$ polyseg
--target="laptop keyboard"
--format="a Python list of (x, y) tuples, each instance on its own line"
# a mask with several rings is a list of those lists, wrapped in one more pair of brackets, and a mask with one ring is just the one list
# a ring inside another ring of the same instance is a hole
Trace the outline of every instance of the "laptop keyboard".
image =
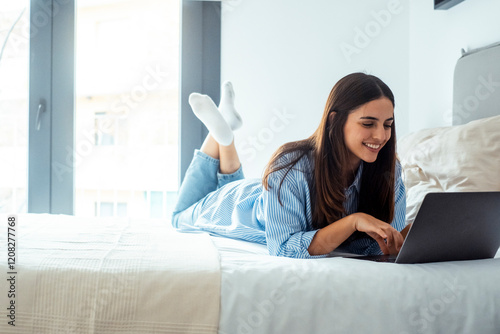
[(387, 255), (371, 255), (369, 256), (365, 256), (353, 257), (354, 259), (367, 260), (378, 262), (390, 263), (394, 263), (396, 260), (397, 256)]

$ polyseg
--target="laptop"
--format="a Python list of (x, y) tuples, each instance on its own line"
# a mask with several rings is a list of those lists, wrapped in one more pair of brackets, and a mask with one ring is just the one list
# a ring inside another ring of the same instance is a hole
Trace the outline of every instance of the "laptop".
[(442, 192), (440, 193), (429, 193), (425, 196), (421, 206), (398, 255), (357, 256), (351, 258), (385, 262), (405, 263), (406, 264), (451, 261), (494, 258), (500, 246), (500, 192)]

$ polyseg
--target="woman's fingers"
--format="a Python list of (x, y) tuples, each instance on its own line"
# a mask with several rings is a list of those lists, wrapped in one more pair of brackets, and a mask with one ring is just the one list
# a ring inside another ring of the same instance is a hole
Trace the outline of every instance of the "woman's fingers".
[(393, 237), (394, 249), (396, 253), (398, 253), (404, 241), (404, 239), (400, 232), (395, 229), (393, 229)]
[(389, 254), (398, 254), (403, 242), (403, 239), (401, 233), (391, 227), (387, 234), (391, 236), (390, 237), (386, 239), (387, 249), (388, 247)]
[(390, 251), (385, 241), (385, 238), (380, 234), (379, 234), (372, 232), (367, 232), (367, 234), (375, 240), (378, 244), (383, 254), (390, 254)]
[(403, 239), (400, 233), (389, 225), (386, 227), (377, 229), (376, 227), (372, 232), (368, 233), (374, 240), (378, 243), (381, 250), (385, 255), (392, 254), (390, 255), (398, 254), (402, 244)]
[(385, 254), (398, 254), (404, 240), (400, 232), (399, 232), (390, 225), (369, 215), (361, 213), (356, 214), (357, 219), (355, 225), (356, 230), (367, 233), (371, 237), (379, 244), (381, 251)]

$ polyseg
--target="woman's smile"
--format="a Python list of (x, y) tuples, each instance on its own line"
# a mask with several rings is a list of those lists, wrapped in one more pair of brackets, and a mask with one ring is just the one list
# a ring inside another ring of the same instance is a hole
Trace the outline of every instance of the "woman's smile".
[(351, 167), (353, 171), (358, 167), (361, 160), (370, 163), (374, 162), (377, 158), (378, 154), (391, 137), (394, 109), (392, 103), (389, 99), (383, 97), (364, 104), (350, 113), (346, 122), (344, 129), (344, 139), (347, 147), (350, 153)]
[(375, 144), (363, 143), (370, 151), (374, 152), (378, 152), (382, 147), (382, 145), (380, 144)]

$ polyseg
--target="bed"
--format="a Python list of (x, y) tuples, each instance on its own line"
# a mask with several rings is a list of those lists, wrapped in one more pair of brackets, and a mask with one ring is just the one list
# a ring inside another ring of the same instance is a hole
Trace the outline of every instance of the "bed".
[[(0, 300), (0, 333), (213, 333), (226, 334), (251, 333), (500, 333), (500, 253), (494, 259), (408, 265), (370, 262), (340, 257), (306, 260), (283, 258), (269, 256), (265, 246), (198, 233), (178, 233), (168, 222), (153, 220), (86, 218), (58, 215), (19, 214), (9, 221), (8, 215), (0, 217), (5, 231), (0, 236), (3, 254), (1, 264), (2, 278)], [(494, 85), (484, 86), (484, 82), (500, 82), (500, 69), (479, 68), (473, 64), (498, 64), (500, 47), (495, 46), (465, 55), (458, 61), (455, 77), (455, 124), (449, 127), (421, 130), (398, 141), (398, 152), (404, 171), (407, 188), (408, 222), (413, 220), (424, 195), (431, 191), (500, 191), (500, 90)], [(7, 249), (8, 236), (16, 240), (15, 248)], [(11, 255), (16, 258), (14, 263), (8, 259)]]

